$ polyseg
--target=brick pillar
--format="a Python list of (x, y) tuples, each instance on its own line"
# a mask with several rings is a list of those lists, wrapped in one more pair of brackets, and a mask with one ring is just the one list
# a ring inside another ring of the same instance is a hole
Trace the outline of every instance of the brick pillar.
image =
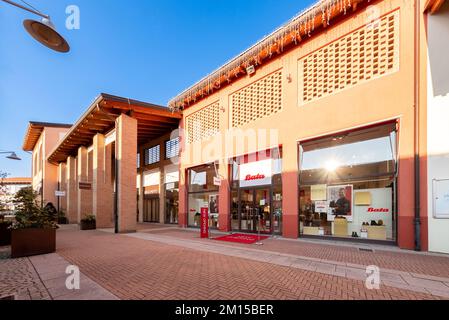
[(78, 218), (78, 192), (77, 177), (77, 173), (76, 158), (72, 157), (67, 157), (67, 164), (66, 170), (67, 178), (66, 184), (67, 194), (66, 193), (67, 200), (67, 216), (69, 223), (74, 224), (79, 223)]
[(296, 142), (292, 140), (283, 145), (283, 156), (282, 189), (283, 194), (282, 205), (282, 232), (284, 237), (289, 238), (298, 238), (299, 234), (299, 198), (298, 175), (298, 151)]
[(64, 197), (57, 197), (57, 203), (54, 205), (57, 207), (59, 201), (59, 209), (60, 211), (64, 211), (66, 214), (67, 204), (67, 193), (66, 186), (67, 186), (66, 179), (67, 175), (66, 174), (66, 163), (60, 163), (58, 167), (58, 177), (59, 191), (63, 191), (66, 192), (66, 196)]
[[(78, 189), (78, 214), (77, 212), (78, 223), (87, 215), (92, 214), (92, 190), (84, 190)], [(78, 149), (77, 164), (77, 170), (78, 182), (92, 182), (88, 180), (88, 153), (86, 147), (81, 147)]]
[(137, 210), (136, 195), (136, 171), (137, 133), (137, 120), (126, 115), (122, 114), (116, 121), (116, 148), (117, 170), (118, 187), (117, 192), (118, 233), (126, 233), (135, 232), (137, 228), (136, 214)]
[(97, 134), (93, 139), (93, 144), (92, 179), (92, 213), (96, 216), (97, 228), (113, 228), (113, 217), (112, 204), (113, 198), (110, 189), (111, 182), (106, 180), (106, 174), (105, 170), (106, 166), (105, 136), (101, 134)]

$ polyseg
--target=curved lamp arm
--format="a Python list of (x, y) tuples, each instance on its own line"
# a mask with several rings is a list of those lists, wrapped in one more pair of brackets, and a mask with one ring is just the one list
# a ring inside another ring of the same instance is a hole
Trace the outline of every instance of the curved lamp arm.
[(19, 8), (27, 11), (37, 15), (43, 18), (50, 19), (50, 16), (43, 14), (36, 10), (34, 10), (30, 8), (24, 6), (9, 0), (0, 0), (11, 5), (15, 6)]

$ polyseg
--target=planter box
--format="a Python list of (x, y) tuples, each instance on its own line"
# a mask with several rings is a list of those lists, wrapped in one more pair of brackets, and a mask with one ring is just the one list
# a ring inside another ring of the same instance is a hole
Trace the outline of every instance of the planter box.
[(18, 230), (12, 230), (11, 245), (11, 258), (17, 258), (45, 254), (54, 253), (56, 250), (56, 229), (20, 229)]
[(80, 229), (83, 230), (95, 230), (96, 228), (96, 221), (81, 221), (80, 225)]
[(11, 230), (8, 228), (12, 225), (9, 223), (8, 223), (2, 222), (4, 223), (0, 223), (0, 246), (9, 246), (11, 243)]

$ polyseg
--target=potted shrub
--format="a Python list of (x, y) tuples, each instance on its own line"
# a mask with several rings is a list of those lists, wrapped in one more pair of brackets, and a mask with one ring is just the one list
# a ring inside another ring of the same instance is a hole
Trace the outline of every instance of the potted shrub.
[(4, 219), (4, 215), (0, 215), (0, 246), (9, 246), (11, 243), (11, 232), (10, 228), (12, 223)]
[(15, 258), (52, 253), (56, 251), (56, 231), (57, 227), (54, 214), (36, 204), (37, 193), (30, 187), (19, 190), (13, 199), (17, 209), (14, 222), (11, 227), (11, 257)]
[(61, 209), (58, 213), (58, 224), (63, 225), (64, 225), (68, 224), (68, 220), (66, 216), (64, 211), (62, 210)]
[(91, 215), (87, 215), (81, 220), (80, 229), (83, 230), (95, 230), (96, 228), (96, 218), (95, 216), (90, 214)]

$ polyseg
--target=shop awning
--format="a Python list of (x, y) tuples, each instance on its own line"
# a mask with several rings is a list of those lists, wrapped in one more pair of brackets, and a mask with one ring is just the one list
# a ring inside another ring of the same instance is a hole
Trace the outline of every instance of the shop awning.
[(78, 148), (83, 145), (87, 147), (92, 144), (93, 138), (97, 133), (106, 134), (115, 128), (115, 120), (122, 114), (126, 114), (134, 118), (138, 121), (138, 145), (159, 137), (169, 132), (178, 128), (181, 117), (181, 113), (177, 112), (172, 112), (168, 108), (125, 98), (105, 94), (101, 94), (92, 104), (89, 108), (70, 130), (63, 139), (50, 154), (48, 161), (55, 164), (66, 161), (68, 156), (76, 156)]

